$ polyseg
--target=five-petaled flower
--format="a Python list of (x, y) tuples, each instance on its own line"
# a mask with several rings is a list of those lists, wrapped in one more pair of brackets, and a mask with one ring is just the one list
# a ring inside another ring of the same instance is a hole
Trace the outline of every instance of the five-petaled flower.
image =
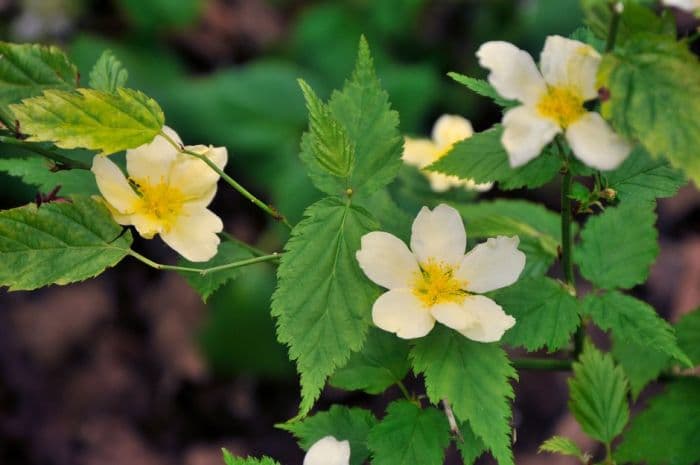
[(557, 134), (563, 131), (567, 141), (576, 156), (589, 166), (603, 170), (615, 169), (628, 155), (632, 147), (613, 131), (600, 114), (586, 110), (583, 103), (597, 97), (596, 74), (602, 57), (589, 45), (559, 36), (549, 36), (540, 57), (540, 70), (528, 53), (507, 42), (495, 41), (484, 43), (477, 52), (480, 65), (490, 70), (488, 79), (499, 94), (508, 99), (518, 100), (522, 105), (509, 110), (504, 114), (502, 143), (508, 153), (511, 166), (516, 167), (523, 165), (536, 157)]
[[(473, 130), (470, 122), (462, 116), (445, 114), (441, 116), (435, 123), (432, 129), (431, 139), (417, 139), (406, 137), (404, 146), (403, 157), (404, 162), (422, 170), (443, 157), (451, 150), (456, 143), (472, 136)], [(429, 182), (432, 190), (436, 192), (444, 192), (454, 187), (463, 187), (469, 190), (486, 191), (492, 188), (492, 183), (477, 184), (471, 179), (461, 179), (457, 177), (436, 172), (423, 171)]]
[[(171, 247), (190, 261), (207, 261), (215, 255), (220, 241), (217, 235), (224, 228), (221, 219), (207, 208), (215, 195), (219, 175), (203, 162), (195, 157), (180, 152), (163, 137), (159, 135), (150, 143), (127, 151), (126, 160), (128, 179), (117, 165), (105, 156), (94, 156), (92, 168), (100, 191), (115, 220), (122, 225), (133, 225), (142, 237), (150, 239), (157, 234)], [(185, 148), (211, 159), (222, 170), (227, 161), (227, 148), (198, 145)], [(163, 132), (175, 142), (181, 144), (179, 136), (170, 127), (164, 127)]]
[(516, 281), (524, 268), (526, 257), (517, 247), (519, 243), (518, 237), (498, 236), (476, 246), (465, 256), (466, 232), (460, 214), (453, 208), (442, 203), (432, 211), (425, 207), (419, 212), (412, 226), (411, 250), (398, 238), (386, 232), (371, 232), (361, 238), (361, 247), (356, 256), (361, 268), (370, 279), (388, 290), (375, 301), (372, 310), (373, 321), (380, 328), (406, 339), (417, 338), (427, 335), (433, 327), (436, 320), (475, 341), (491, 342), (500, 340), (505, 331), (515, 324), (515, 319), (505, 313), (496, 302), (479, 294), (511, 285)]
[(348, 440), (338, 441), (334, 436), (326, 436), (314, 443), (308, 450), (303, 461), (303, 465), (349, 465), (351, 452)]

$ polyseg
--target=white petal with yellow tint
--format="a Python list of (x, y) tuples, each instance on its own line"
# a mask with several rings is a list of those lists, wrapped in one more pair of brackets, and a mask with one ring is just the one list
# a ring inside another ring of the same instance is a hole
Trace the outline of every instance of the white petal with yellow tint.
[(479, 295), (468, 296), (464, 301), (463, 306), (468, 313), (474, 318), (474, 322), (469, 326), (459, 331), (463, 335), (472, 340), (479, 342), (494, 342), (499, 341), (505, 332), (515, 324), (515, 319), (503, 311), (502, 307), (492, 300), (486, 297)]
[(432, 138), (439, 149), (445, 149), (457, 142), (465, 139), (473, 135), (473, 129), (471, 123), (466, 119), (458, 115), (454, 115), (444, 114), (435, 123), (432, 130)]
[(139, 198), (130, 185), (122, 171), (116, 164), (106, 157), (98, 155), (93, 158), (93, 162), (91, 170), (95, 176), (97, 185), (102, 195), (111, 208), (123, 215), (133, 212), (135, 205)]
[(544, 147), (562, 130), (553, 121), (541, 117), (533, 107), (519, 106), (506, 112), (503, 119), (504, 130), (502, 136), (501, 141), (508, 154), (511, 167), (518, 167), (527, 163), (539, 155)]
[(220, 218), (209, 210), (199, 207), (195, 207), (185, 204), (182, 212), (173, 226), (168, 230), (160, 233), (162, 240), (185, 258), (194, 262), (203, 262), (215, 257), (220, 240), (217, 234), (223, 230), (223, 224)]
[(436, 146), (432, 141), (425, 139), (414, 139), (405, 137), (404, 148), (402, 158), (405, 163), (420, 169), (424, 168), (437, 160), (438, 151)]
[(361, 238), (361, 248), (355, 254), (361, 268), (370, 280), (381, 286), (390, 289), (409, 287), (420, 273), (416, 259), (403, 241), (389, 233), (377, 231), (366, 234)]
[(510, 237), (498, 236), (476, 246), (465, 256), (455, 276), (460, 280), (467, 282), (466, 290), (470, 292), (483, 293), (511, 285), (517, 280), (524, 268), (526, 259), (525, 254), (518, 249), (519, 240), (517, 236)]
[[(132, 179), (139, 180), (148, 180), (149, 183), (155, 184), (168, 181), (171, 166), (178, 155), (178, 149), (174, 147), (162, 135), (157, 135), (152, 142), (127, 151), (126, 157), (127, 161), (127, 171)], [(165, 125), (162, 131), (177, 143), (181, 144), (181, 140), (175, 131)]]
[(589, 166), (602, 170), (611, 170), (616, 168), (627, 158), (632, 148), (623, 138), (616, 134), (600, 114), (593, 112), (588, 112), (568, 127), (566, 133), (566, 138), (575, 156)]
[(545, 80), (550, 86), (566, 86), (575, 89), (586, 101), (597, 97), (596, 76), (601, 59), (600, 54), (589, 45), (557, 35), (547, 36), (544, 48), (540, 57), (540, 69)]
[[(169, 179), (170, 184), (178, 187), (184, 195), (191, 199), (197, 199), (208, 198), (209, 202), (213, 196), (211, 191), (215, 192), (217, 183), (220, 177), (216, 172), (203, 161), (191, 155), (185, 154), (179, 154), (172, 167)], [(225, 167), (228, 157), (226, 147), (209, 147), (200, 145), (198, 146), (188, 146), (187, 149), (211, 159), (221, 170)]]
[(154, 215), (146, 212), (138, 211), (131, 215), (131, 223), (142, 237), (148, 239), (152, 239), (155, 235), (160, 234), (163, 230), (163, 223)]
[(514, 99), (533, 106), (539, 99), (542, 94), (546, 92), (546, 84), (530, 55), (526, 52), (507, 42), (499, 41), (491, 41), (483, 44), (476, 53), (481, 66), (491, 71), (487, 79), (500, 95), (508, 99)]
[(476, 321), (474, 317), (465, 306), (459, 303), (447, 302), (431, 306), (431, 314), (436, 320), (446, 326), (456, 330), (461, 330), (475, 323)]
[(375, 325), (383, 330), (394, 333), (399, 337), (405, 339), (410, 339), (422, 337), (428, 334), (436, 322), (430, 312), (414, 294), (410, 289), (393, 289), (381, 295), (375, 302), (372, 309), (372, 318)]
[(461, 262), (466, 248), (466, 233), (463, 221), (456, 209), (444, 204), (440, 204), (431, 211), (427, 207), (423, 207), (413, 222), (411, 240), (411, 249), (417, 258), (419, 263), (424, 264), (430, 260), (455, 266)]
[(303, 465), (349, 465), (351, 452), (348, 440), (338, 441), (334, 436), (326, 436), (314, 443), (307, 452), (304, 458)]
[(440, 193), (445, 192), (453, 187), (460, 186), (460, 179), (455, 176), (449, 176), (441, 173), (435, 172), (427, 172), (427, 177), (432, 191)]

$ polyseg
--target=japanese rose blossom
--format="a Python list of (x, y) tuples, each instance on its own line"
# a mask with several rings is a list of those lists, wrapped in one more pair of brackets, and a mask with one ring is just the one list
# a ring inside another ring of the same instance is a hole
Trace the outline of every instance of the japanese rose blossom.
[[(106, 157), (98, 155), (93, 158), (92, 171), (95, 175), (98, 187), (114, 219), (121, 225), (133, 225), (141, 236), (149, 239), (159, 234), (164, 242), (188, 260), (197, 262), (209, 260), (215, 255), (220, 241), (217, 235), (224, 228), (221, 219), (207, 208), (216, 193), (219, 175), (202, 161), (190, 155), (181, 153), (160, 134), (152, 142), (127, 151), (126, 158), (128, 179), (115, 163)], [(227, 161), (227, 148), (198, 145), (185, 147), (189, 150), (209, 158), (222, 170)], [(170, 127), (164, 127), (163, 132), (180, 145), (180, 137)]]
[(313, 444), (306, 453), (303, 463), (303, 465), (349, 465), (351, 451), (348, 440), (340, 441), (336, 440), (333, 436), (326, 436)]
[(501, 142), (508, 153), (511, 166), (517, 167), (525, 164), (537, 156), (556, 135), (563, 132), (575, 156), (591, 167), (603, 170), (615, 169), (628, 155), (632, 147), (613, 131), (599, 113), (587, 111), (583, 102), (597, 98), (596, 75), (602, 57), (591, 46), (559, 36), (549, 36), (541, 53), (539, 71), (531, 55), (507, 42), (495, 41), (484, 43), (477, 52), (479, 63), (490, 71), (488, 79), (497, 92), (505, 98), (517, 100), (523, 104), (507, 111), (502, 120), (504, 128)]
[(516, 281), (524, 268), (526, 257), (517, 247), (519, 243), (518, 237), (498, 236), (478, 245), (465, 255), (466, 231), (459, 213), (451, 207), (442, 203), (433, 210), (423, 207), (413, 222), (410, 249), (398, 238), (386, 232), (371, 232), (362, 237), (360, 250), (355, 254), (360, 266), (369, 279), (388, 290), (377, 299), (372, 308), (372, 319), (379, 328), (406, 339), (417, 338), (427, 335), (437, 321), (459, 332), (470, 339), (481, 342), (499, 341), (505, 331), (515, 325), (515, 319), (505, 313), (499, 305), (489, 298), (478, 294), (509, 286)]

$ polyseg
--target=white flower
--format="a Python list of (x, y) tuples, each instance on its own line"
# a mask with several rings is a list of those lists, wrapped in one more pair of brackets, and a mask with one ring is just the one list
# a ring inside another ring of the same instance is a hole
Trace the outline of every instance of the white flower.
[[(116, 164), (106, 157), (98, 155), (93, 158), (92, 170), (96, 177), (97, 184), (115, 220), (122, 225), (133, 225), (142, 237), (149, 239), (157, 234), (171, 247), (190, 261), (207, 261), (215, 255), (220, 241), (217, 235), (224, 228), (221, 219), (207, 208), (216, 193), (219, 176), (202, 161), (192, 156), (181, 153), (159, 134), (151, 143), (127, 151), (126, 157), (128, 180)], [(185, 148), (210, 158), (218, 166), (223, 169), (227, 161), (227, 148), (197, 145)], [(168, 126), (162, 130), (177, 143), (181, 143), (179, 136)]]
[(361, 238), (361, 247), (356, 256), (362, 270), (372, 281), (390, 290), (378, 298), (372, 309), (373, 322), (380, 328), (406, 339), (423, 337), (430, 332), (436, 320), (475, 341), (486, 342), (498, 341), (506, 330), (515, 324), (514, 318), (504, 313), (503, 309), (491, 299), (475, 293), (484, 293), (513, 284), (522, 272), (527, 257), (517, 249), (519, 238), (498, 236), (478, 245), (465, 255), (466, 233), (461, 217), (453, 207), (442, 204), (431, 210), (424, 206), (412, 225), (411, 250), (398, 238), (385, 232), (371, 232)]
[(668, 6), (675, 7), (686, 11), (693, 12), (700, 12), (700, 0), (663, 0), (663, 5)]
[(340, 441), (336, 440), (333, 436), (326, 436), (313, 444), (306, 453), (303, 463), (303, 465), (349, 465), (350, 457), (350, 446), (348, 440)]
[[(432, 130), (432, 139), (421, 139), (405, 138), (403, 157), (404, 162), (421, 170), (445, 156), (456, 143), (472, 136), (473, 130), (469, 121), (459, 115), (442, 115), (435, 123)], [(463, 187), (469, 190), (474, 190), (482, 192), (491, 189), (492, 183), (477, 184), (471, 179), (461, 179), (457, 177), (429, 171), (423, 171), (430, 183), (432, 190), (436, 192), (444, 192), (454, 187)]]
[(522, 166), (537, 156), (542, 150), (558, 133), (563, 132), (574, 154), (589, 166), (603, 170), (614, 169), (627, 157), (631, 149), (630, 145), (613, 131), (598, 113), (587, 111), (582, 104), (597, 97), (596, 76), (601, 57), (593, 48), (583, 43), (558, 36), (548, 36), (541, 54), (539, 71), (529, 54), (507, 42), (497, 41), (484, 43), (477, 52), (480, 65), (490, 70), (488, 80), (503, 97), (520, 101), (522, 105), (507, 111), (503, 117), (504, 132), (501, 140), (509, 156), (511, 167)]

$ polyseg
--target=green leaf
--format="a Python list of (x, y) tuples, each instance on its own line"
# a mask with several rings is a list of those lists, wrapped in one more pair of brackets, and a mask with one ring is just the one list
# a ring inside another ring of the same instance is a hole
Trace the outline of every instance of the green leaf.
[(621, 433), (629, 418), (629, 409), (626, 398), (627, 390), (627, 382), (622, 369), (615, 366), (611, 356), (600, 352), (589, 343), (585, 348), (578, 362), (573, 363), (573, 377), (568, 380), (570, 393), (569, 408), (582, 428), (589, 436), (606, 444), (610, 444), (614, 438)]
[(576, 457), (583, 463), (587, 463), (586, 458), (578, 445), (568, 438), (560, 436), (555, 436), (548, 439), (539, 447), (538, 452), (546, 452), (559, 454)]
[(447, 420), (442, 412), (436, 408), (430, 407), (423, 409), (410, 401), (394, 401), (388, 406), (387, 414), (378, 425), (371, 430), (369, 436), (369, 447), (373, 455), (372, 465), (443, 465), (445, 452), (450, 440), (450, 432)]
[(107, 268), (115, 265), (128, 254), (132, 240), (130, 232), (123, 232), (122, 227), (115, 223), (104, 206), (89, 198), (75, 197), (69, 202), (43, 204), (40, 208), (33, 204), (0, 212), (0, 261), (3, 265), (0, 269), (0, 286), (8, 286), (10, 291), (35, 289), (52, 284), (62, 285), (84, 280), (98, 275)]
[(595, 324), (605, 331), (612, 331), (613, 340), (622, 344), (633, 343), (639, 345), (652, 347), (692, 367), (689, 359), (678, 346), (672, 327), (656, 313), (654, 309), (646, 303), (635, 298), (618, 292), (610, 292), (601, 296), (592, 295), (583, 300), (583, 311), (592, 318)]
[(550, 181), (558, 172), (560, 168), (560, 162), (557, 157), (545, 150), (542, 154), (524, 166), (517, 168), (511, 168), (507, 153), (501, 144), (502, 126), (497, 125), (490, 129), (476, 134), (455, 144), (449, 153), (428, 167), (429, 170), (455, 176), (464, 179), (473, 179), (476, 183), (498, 182), (501, 189), (510, 190), (524, 187), (535, 188), (543, 185)]
[(352, 354), (346, 364), (335, 372), (330, 380), (330, 384), (338, 388), (348, 390), (362, 390), (371, 394), (380, 394), (392, 385), (404, 380), (410, 368), (408, 357), (409, 350), (407, 341), (398, 338), (393, 334), (375, 328), (371, 328), (366, 341), (360, 351)]
[(487, 451), (488, 449), (483, 442), (473, 431), (469, 423), (470, 422), (464, 422), (459, 425), (461, 440), (455, 440), (456, 444), (461, 456), (464, 465), (473, 465), (477, 458)]
[(268, 457), (263, 457), (259, 459), (251, 457), (246, 458), (236, 457), (231, 454), (227, 449), (222, 449), (223, 458), (225, 465), (279, 465), (279, 463), (272, 459)]
[(62, 186), (57, 195), (62, 196), (69, 194), (90, 195), (99, 193), (94, 176), (90, 171), (78, 169), (53, 171), (54, 163), (35, 156), (29, 158), (0, 158), (0, 170), (12, 176), (21, 178), (24, 183), (37, 187), (40, 192), (48, 193), (58, 186)]
[(678, 322), (675, 327), (678, 344), (682, 350), (690, 359), (694, 366), (700, 365), (700, 344), (697, 343), (700, 341), (700, 307), (692, 312), (685, 315)]
[(376, 75), (368, 44), (363, 36), (360, 41), (357, 62), (351, 77), (346, 81), (342, 91), (333, 92), (328, 105), (335, 119), (342, 124), (355, 148), (355, 162), (351, 176), (350, 186), (354, 191), (368, 194), (388, 184), (395, 178), (402, 163), (403, 139), (399, 131), (399, 114), (392, 110), (387, 93), (382, 89), (381, 84)]
[[(653, 10), (649, 8), (654, 6), (654, 0), (622, 0), (623, 8), (618, 27), (616, 41), (618, 46), (623, 44), (632, 37), (641, 32), (652, 32), (675, 37), (675, 24), (672, 15), (666, 14), (658, 17)], [(584, 21), (599, 38), (605, 40), (608, 36), (613, 14), (613, 9), (618, 0), (580, 0), (584, 15)]]
[(302, 387), (301, 415), (308, 413), (324, 385), (327, 377), (346, 362), (352, 353), (362, 348), (370, 322), (371, 307), (378, 294), (378, 288), (368, 280), (360, 269), (354, 254), (359, 249), (361, 236), (379, 228), (374, 219), (365, 211), (334, 198), (326, 198), (308, 208), (302, 221), (295, 226), (278, 269), (278, 287), (272, 298), (272, 313), (277, 319), (278, 339), (289, 346), (290, 359), (296, 360)]
[(697, 117), (700, 107), (700, 64), (697, 57), (688, 49), (686, 44), (676, 42), (675, 35), (671, 37), (642, 34), (636, 36), (623, 47), (604, 57), (599, 70), (598, 81), (610, 91), (610, 99), (603, 103), (601, 109), (604, 116), (611, 121), (616, 131), (626, 137), (639, 140), (653, 157), (665, 156), (675, 167), (682, 169), (691, 179), (700, 184), (700, 160), (696, 149), (700, 144), (700, 121)]
[[(316, 176), (331, 175), (340, 179), (334, 182), (347, 183), (354, 162), (355, 154), (354, 148), (345, 129), (332, 115), (327, 105), (323, 103), (305, 81), (299, 79), (299, 83), (304, 95), (309, 113), (309, 131), (303, 140), (301, 156), (303, 161), (308, 165), (316, 164), (319, 166), (308, 166), (312, 179), (317, 187), (323, 191), (328, 181), (324, 179), (316, 180)], [(340, 189), (335, 188), (326, 192), (332, 195), (340, 193)], [(323, 175), (317, 172), (323, 170)]]
[(91, 89), (80, 89), (76, 92), (46, 90), (42, 96), (24, 100), (22, 104), (11, 105), (11, 109), (21, 124), (22, 132), (30, 135), (29, 141), (50, 141), (60, 148), (85, 148), (99, 151), (106, 155), (132, 148), (151, 142), (162, 129), (164, 122), (164, 115), (157, 102), (138, 91), (120, 88), (113, 94)]
[(117, 4), (125, 11), (126, 15), (131, 22), (133, 26), (142, 31), (153, 32), (159, 32), (174, 28), (181, 28), (193, 23), (202, 13), (204, 4), (204, 0), (122, 0)]
[(496, 90), (487, 81), (474, 78), (454, 72), (449, 72), (448, 75), (450, 77), (455, 81), (465, 86), (477, 94), (491, 99), (498, 105), (502, 107), (512, 107), (519, 104), (515, 101), (506, 99), (500, 96)]
[(472, 341), (452, 330), (438, 324), (427, 337), (418, 339), (411, 352), (412, 363), (415, 372), (424, 374), (428, 397), (434, 404), (446, 398), (451, 402), (454, 413), (461, 422), (468, 421), (474, 432), (490, 450), (500, 465), (513, 465), (513, 458), (511, 448), (511, 429), (509, 421), (511, 417), (510, 401), (513, 397), (513, 391), (509, 381), (517, 376), (506, 354), (498, 344), (489, 344)]
[(613, 337), (612, 355), (622, 367), (626, 374), (629, 381), (633, 399), (636, 399), (648, 383), (654, 380), (667, 368), (672, 357), (665, 352), (649, 344), (641, 344), (628, 341), (620, 337)]
[[(195, 289), (205, 303), (211, 295), (225, 283), (236, 278), (241, 272), (242, 268), (229, 268), (218, 271), (210, 272), (205, 275), (189, 272), (181, 272), (191, 287)], [(253, 254), (247, 249), (242, 246), (230, 241), (226, 241), (219, 245), (218, 251), (215, 257), (206, 262), (191, 262), (183, 258), (179, 260), (179, 265), (192, 268), (204, 269), (229, 264), (234, 262), (248, 259), (253, 257)]]
[(377, 420), (370, 411), (359, 408), (350, 408), (334, 404), (328, 411), (320, 412), (313, 416), (300, 421), (279, 425), (280, 428), (290, 432), (299, 440), (300, 446), (307, 451), (314, 443), (326, 436), (334, 436), (338, 441), (346, 440), (350, 441), (351, 457), (351, 465), (361, 465), (366, 461), (370, 454), (367, 444), (369, 432), (377, 424)]
[(607, 208), (602, 214), (589, 219), (581, 233), (581, 244), (574, 250), (574, 259), (579, 266), (582, 275), (591, 282), (604, 289), (620, 288), (627, 289), (646, 281), (650, 269), (659, 251), (655, 226), (656, 216), (653, 210), (653, 205), (646, 203), (624, 203), (619, 206)]
[(671, 168), (666, 160), (653, 160), (644, 149), (638, 146), (618, 169), (605, 174), (610, 187), (616, 191), (618, 197), (625, 201), (653, 201), (657, 198), (673, 197), (687, 181), (683, 173), (678, 170)]
[(614, 457), (617, 463), (644, 463), (648, 465), (692, 465), (700, 462), (700, 448), (697, 441), (700, 436), (700, 380), (688, 378), (667, 384), (664, 392), (650, 400), (648, 408), (633, 418), (620, 444), (614, 452)]
[(540, 278), (522, 279), (513, 285), (493, 293), (493, 297), (503, 308), (505, 312), (516, 319), (516, 325), (505, 333), (502, 341), (514, 347), (523, 347), (532, 352), (545, 347), (551, 352), (566, 347), (579, 324), (579, 308), (578, 301), (567, 291), (565, 287), (551, 278), (541, 277)]
[(8, 108), (10, 104), (19, 102), (23, 99), (39, 95), (46, 89), (62, 89), (67, 90), (75, 88), (78, 83), (78, 70), (58, 47), (29, 44), (20, 45), (0, 42), (0, 96), (0, 119), (12, 122), (15, 118)]
[(100, 57), (90, 72), (89, 79), (89, 86), (97, 90), (111, 93), (115, 93), (118, 88), (125, 87), (128, 77), (128, 72), (110, 50), (105, 50)]

